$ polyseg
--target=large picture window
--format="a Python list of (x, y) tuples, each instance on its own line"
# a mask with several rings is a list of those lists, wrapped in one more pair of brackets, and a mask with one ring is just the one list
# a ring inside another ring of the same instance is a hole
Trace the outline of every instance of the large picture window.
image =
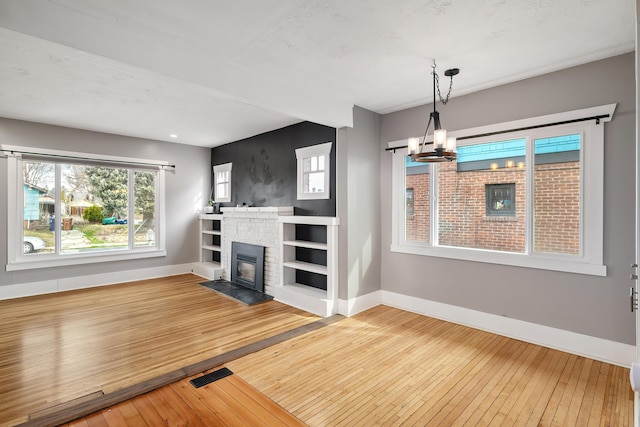
[(163, 255), (161, 222), (163, 210), (161, 206), (163, 189), (164, 171), (160, 163), (111, 157), (104, 159), (79, 153), (57, 152), (47, 149), (45, 153), (33, 154), (21, 147), (2, 146), (3, 151), (9, 154), (9, 200), (13, 202), (8, 208), (9, 230), (8, 236), (9, 270), (106, 261)]
[[(602, 215), (604, 122), (609, 121), (615, 107), (613, 105), (498, 125), (490, 129), (485, 128), (462, 131), (457, 135), (494, 134), (464, 139), (458, 143), (458, 157), (454, 162), (431, 163), (415, 163), (399, 148), (393, 155), (393, 251), (598, 275), (607, 274), (602, 261)], [(409, 188), (413, 191), (412, 214), (407, 213), (406, 193)], [(609, 118), (574, 122), (574, 119), (607, 114)], [(554, 126), (534, 127), (544, 122), (563, 122)], [(501, 129), (518, 128), (522, 130), (498, 133)]]

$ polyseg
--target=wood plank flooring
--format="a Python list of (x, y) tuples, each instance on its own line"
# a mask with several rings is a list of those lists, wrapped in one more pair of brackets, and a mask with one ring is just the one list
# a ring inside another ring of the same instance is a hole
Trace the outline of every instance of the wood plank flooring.
[(189, 382), (189, 378), (135, 398), (64, 425), (64, 427), (77, 427), (94, 426), (98, 427), (143, 426), (157, 426), (161, 425), (206, 427), (211, 426), (223, 427), (252, 426), (303, 427), (305, 424), (241, 379), (235, 374), (200, 388), (194, 388)]
[(623, 368), (391, 308), (380, 306), (353, 317), (226, 364), (238, 376), (310, 426), (370, 426), (405, 425), (428, 426), (633, 426), (633, 397), (628, 380), (629, 369)]
[(12, 300), (0, 301), (0, 426), (11, 426), (27, 421), (30, 414), (35, 414), (57, 405), (105, 394), (146, 381), (187, 366), (316, 321), (318, 317), (274, 301), (251, 306), (246, 306), (198, 285), (204, 279), (188, 274), (177, 276)]
[[(184, 379), (135, 397), (68, 424), (72, 426), (132, 426), (181, 425), (212, 426), (263, 425), (356, 426), (395, 425), (446, 426), (632, 426), (633, 402), (626, 369), (380, 305), (350, 318), (339, 320), (253, 353), (223, 363), (235, 374), (196, 390)], [(184, 366), (271, 336), (314, 324), (318, 318), (274, 302), (247, 307), (198, 286), (199, 277), (183, 276), (69, 293), (64, 300), (35, 297), (0, 306), (0, 426), (25, 421), (25, 414), (92, 393), (102, 393), (135, 384), (179, 366)], [(247, 332), (249, 324), (260, 318), (256, 335)], [(124, 349), (135, 347), (139, 353), (128, 358)]]

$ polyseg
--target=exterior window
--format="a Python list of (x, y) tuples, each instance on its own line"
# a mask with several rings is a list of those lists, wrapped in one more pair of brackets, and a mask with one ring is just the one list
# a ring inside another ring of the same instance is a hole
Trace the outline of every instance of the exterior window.
[(409, 211), (409, 196), (408, 194), (406, 202), (407, 208), (406, 214), (405, 237), (406, 241), (413, 242), (422, 242), (426, 243), (430, 242), (430, 165), (422, 163), (412, 162), (409, 156), (405, 156), (405, 183), (408, 193), (411, 189), (411, 210)]
[[(147, 257), (163, 255), (160, 225), (162, 210), (159, 205), (164, 186), (164, 170), (152, 164), (121, 166), (125, 160), (110, 161), (88, 157), (82, 153), (54, 152), (47, 150), (49, 154), (30, 157), (18, 155), (8, 155), (9, 169), (9, 200), (15, 200), (15, 209), (9, 208), (9, 263), (6, 270), (14, 270)], [(70, 163), (64, 159), (74, 157), (74, 162)], [(12, 147), (16, 151), (34, 151), (23, 150), (19, 147)]]
[(332, 143), (325, 143), (318, 145), (296, 149), (297, 165), (297, 197), (299, 200), (308, 199), (329, 199), (330, 177), (330, 155)]
[(227, 163), (225, 164), (217, 165), (213, 167), (214, 176), (214, 180), (215, 196), (214, 201), (218, 203), (221, 202), (231, 202), (231, 177), (232, 163)]
[[(602, 252), (603, 218), (602, 209), (603, 181), (604, 123), (612, 117), (615, 104), (520, 121), (517, 126), (507, 123), (494, 126), (491, 130), (532, 127), (538, 124), (609, 114), (609, 118), (601, 119), (599, 123), (593, 120), (505, 133), (501, 139), (482, 136), (459, 143), (457, 161), (433, 163), (415, 163), (400, 149), (394, 154), (393, 173), (392, 251), (588, 274), (606, 275)], [(483, 127), (483, 133), (472, 130), (458, 132), (463, 136), (492, 132)]]
[(486, 216), (515, 216), (515, 207), (516, 203), (515, 194), (515, 183), (508, 184), (486, 184)]
[(412, 188), (407, 188), (406, 193), (406, 208), (405, 206), (406, 216), (409, 218), (414, 216), (414, 189)]

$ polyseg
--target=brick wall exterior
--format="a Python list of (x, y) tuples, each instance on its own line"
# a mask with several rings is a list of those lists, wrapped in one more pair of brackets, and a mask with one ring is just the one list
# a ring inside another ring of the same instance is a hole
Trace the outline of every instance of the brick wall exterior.
[(408, 175), (406, 178), (406, 185), (407, 189), (412, 188), (414, 191), (414, 214), (406, 219), (406, 238), (413, 241), (426, 242), (430, 242), (430, 220), (429, 197), (429, 184), (430, 186), (429, 174), (420, 174), (418, 175)]
[[(525, 171), (514, 169), (484, 170), (457, 172), (455, 163), (439, 163), (439, 245), (517, 252), (525, 252)], [(579, 162), (537, 165), (535, 175), (534, 249), (539, 252), (545, 252), (575, 254), (579, 253), (580, 202), (579, 197)], [(406, 219), (406, 240), (429, 242), (428, 174), (406, 176), (406, 188), (414, 188), (414, 215)], [(516, 193), (515, 216), (486, 216), (486, 184), (501, 184), (515, 183)]]
[(579, 162), (540, 165), (536, 167), (535, 176), (534, 247), (535, 251), (540, 252), (572, 254), (579, 254), (580, 248), (580, 167)]

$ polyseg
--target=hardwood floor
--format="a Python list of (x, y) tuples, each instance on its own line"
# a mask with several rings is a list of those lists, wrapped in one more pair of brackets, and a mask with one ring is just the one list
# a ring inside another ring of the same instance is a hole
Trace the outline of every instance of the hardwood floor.
[(25, 422), (32, 416), (41, 416), (49, 408), (69, 402), (80, 402), (142, 383), (213, 357), (316, 321), (318, 317), (273, 301), (253, 306), (246, 306), (198, 285), (202, 278), (189, 274), (184, 275), (12, 300), (0, 301), (0, 426), (10, 426)]
[(257, 426), (301, 427), (305, 424), (241, 379), (235, 374), (200, 388), (194, 388), (189, 382), (190, 378), (178, 382), (95, 413), (67, 424), (63, 427), (78, 427), (93, 426), (112, 427), (145, 425), (150, 426), (168, 425), (175, 426), (199, 426), (203, 427), (214, 426), (218, 427)]
[[(384, 306), (347, 318), (319, 321), (312, 316), (274, 302), (248, 308), (196, 285), (199, 279), (190, 275), (77, 292), (75, 304), (53, 300), (45, 304), (29, 297), (8, 315), (0, 302), (0, 414), (6, 426), (30, 414), (55, 402), (72, 399), (93, 392), (106, 392), (150, 378), (163, 370), (157, 366), (187, 366), (221, 351), (226, 352), (270, 336), (260, 350), (222, 362), (235, 374), (196, 390), (184, 378), (151, 392), (140, 394), (68, 424), (69, 426), (176, 425), (216, 426), (261, 425), (358, 426), (389, 425), (445, 426), (632, 426), (633, 398), (627, 378), (630, 370)], [(50, 366), (58, 366), (57, 386), (51, 386), (51, 397), (42, 394), (43, 383), (32, 363), (51, 359)], [(122, 333), (142, 352), (127, 363), (122, 353)], [(94, 361), (107, 367), (91, 369), (82, 359), (92, 349)], [(56, 319), (60, 333), (53, 339), (45, 325)], [(260, 318), (257, 336), (246, 332), (249, 322)], [(22, 408), (20, 418), (5, 418), (14, 405)], [(15, 326), (22, 325), (25, 343), (17, 342)], [(113, 325), (103, 325), (92, 318), (102, 313)], [(137, 293), (143, 304), (133, 303), (131, 292)], [(120, 291), (130, 294), (128, 298), (120, 296)], [(67, 383), (73, 392), (65, 393)], [(14, 385), (7, 388), (5, 378)], [(290, 333), (302, 328), (304, 333)]]
[(376, 425), (465, 426), (633, 426), (633, 397), (628, 380), (629, 369), (623, 368), (380, 305), (366, 312), (226, 364), (234, 373), (310, 426), (371, 426)]

